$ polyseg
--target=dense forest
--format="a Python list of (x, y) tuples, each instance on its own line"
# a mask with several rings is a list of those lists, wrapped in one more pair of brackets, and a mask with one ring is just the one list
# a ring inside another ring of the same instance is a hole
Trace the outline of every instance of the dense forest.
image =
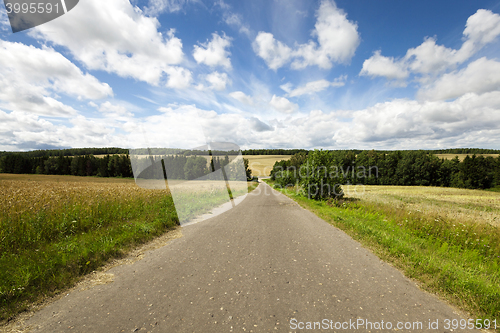
[[(230, 163), (228, 153), (224, 156), (213, 156), (208, 164), (206, 158), (202, 156), (191, 155), (187, 156), (182, 154), (177, 155), (142, 157), (134, 156), (134, 163), (132, 163), (129, 155), (108, 155), (98, 158), (93, 155), (75, 156), (66, 156), (62, 154), (56, 157), (47, 156), (39, 157), (32, 157), (21, 154), (10, 154), (0, 157), (0, 173), (29, 174), (64, 175), (110, 177), (134, 177), (132, 166), (138, 171), (138, 177), (150, 179), (160, 179), (168, 174), (168, 179), (174, 179), (189, 180), (198, 178), (220, 169)], [(251, 172), (248, 168), (248, 160), (244, 161), (245, 170), (236, 170), (228, 169), (228, 172), (232, 173), (231, 178), (246, 174), (247, 178), (251, 180)]]
[(321, 151), (322, 162), (320, 167), (312, 166), (316, 162), (311, 159), (311, 152), (308, 156), (302, 153), (294, 155), (288, 160), (276, 162), (270, 176), (281, 186), (292, 185), (314, 172), (327, 173), (327, 178), (333, 178), (341, 184), (361, 184), (368, 185), (437, 186), (476, 189), (486, 189), (500, 185), (500, 157), (495, 158), (472, 155), (461, 161), (456, 157), (450, 160), (442, 159), (427, 151), (403, 151), (381, 152), (371, 150), (358, 153), (354, 151)]
[(93, 155), (73, 156), (65, 156), (62, 154), (56, 157), (48, 156), (34, 157), (24, 154), (8, 154), (0, 157), (0, 173), (30, 174), (64, 175), (87, 176), (112, 177), (133, 177), (130, 159), (128, 155), (107, 155), (99, 159)]

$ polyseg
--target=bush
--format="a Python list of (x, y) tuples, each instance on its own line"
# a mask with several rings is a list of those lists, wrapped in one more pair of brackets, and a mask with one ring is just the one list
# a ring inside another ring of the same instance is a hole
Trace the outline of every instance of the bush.
[(302, 188), (302, 194), (311, 199), (320, 200), (332, 198), (337, 200), (343, 197), (344, 193), (340, 185), (344, 182), (343, 175), (338, 163), (330, 152), (321, 150), (316, 150), (313, 152), (309, 153), (307, 160), (300, 170), (299, 175), (301, 179), (300, 184)]
[(279, 185), (282, 189), (288, 186), (295, 186), (298, 181), (297, 174), (295, 171), (287, 170), (283, 170), (285, 171), (279, 171), (274, 174), (275, 178), (275, 184)]

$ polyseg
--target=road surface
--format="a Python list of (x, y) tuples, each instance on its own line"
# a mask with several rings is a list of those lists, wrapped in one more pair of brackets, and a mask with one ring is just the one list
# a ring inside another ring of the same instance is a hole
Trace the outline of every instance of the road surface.
[(455, 310), (432, 295), (422, 291), (395, 269), (382, 261), (344, 233), (299, 206), (262, 182), (257, 189), (235, 208), (211, 219), (181, 228), (183, 237), (171, 241), (161, 248), (149, 252), (141, 259), (132, 264), (117, 266), (106, 272), (113, 282), (99, 285), (83, 291), (77, 289), (34, 314), (25, 324), (31, 326), (31, 332), (286, 332), (304, 331), (333, 332), (386, 332), (391, 331), (408, 332), (451, 332), (445, 328), (446, 320), (461, 319)]

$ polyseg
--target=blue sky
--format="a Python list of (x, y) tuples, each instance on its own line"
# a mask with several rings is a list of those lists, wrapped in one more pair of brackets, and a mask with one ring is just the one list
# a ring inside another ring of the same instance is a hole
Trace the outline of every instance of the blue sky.
[(191, 148), (212, 141), (228, 141), (247, 148), (404, 149), (434, 149), (460, 147), (500, 148), (500, 1), (425, 1), (411, 2), (391, 0), (327, 1), (276, 0), (272, 1), (132, 0), (81, 0), (75, 8), (60, 18), (23, 32), (12, 34), (4, 6), (0, 7), (0, 150), (22, 150), (75, 147), (174, 147)]

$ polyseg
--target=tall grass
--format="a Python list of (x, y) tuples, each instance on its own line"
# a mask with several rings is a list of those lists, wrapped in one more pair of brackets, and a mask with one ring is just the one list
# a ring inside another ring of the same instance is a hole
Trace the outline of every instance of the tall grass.
[(285, 190), (283, 192), (303, 206), (330, 223), (341, 229), (385, 260), (402, 270), (407, 276), (418, 281), (424, 289), (438, 294), (469, 313), (472, 317), (500, 321), (500, 228), (479, 221), (465, 224), (458, 220), (444, 218), (435, 212), (418, 212), (388, 204), (367, 202), (362, 199), (349, 199), (338, 201), (314, 201), (298, 195), (297, 191)]
[(51, 295), (75, 282), (80, 276), (96, 269), (110, 258), (120, 256), (136, 244), (142, 243), (176, 226), (178, 221), (172, 199), (167, 190), (146, 190), (136, 187), (133, 181), (115, 182), (108, 183), (87, 181), (70, 182), (64, 181), (42, 181), (20, 180), (0, 180), (0, 322), (23, 310), (32, 302), (39, 300), (47, 295)]
[[(108, 179), (85, 177), (29, 175), (0, 175), (0, 324), (24, 310), (31, 304), (71, 286), (82, 276), (102, 266), (108, 259), (122, 256), (133, 247), (151, 239), (179, 225), (176, 207), (183, 216), (193, 217), (204, 212), (209, 208), (227, 201), (228, 190), (207, 192), (201, 184), (197, 189), (204, 193), (189, 192), (180, 200), (187, 204), (175, 207), (169, 190), (148, 190), (138, 187), (132, 179)], [(255, 188), (257, 184), (253, 183), (246, 188), (235, 191), (234, 195), (240, 195)]]

